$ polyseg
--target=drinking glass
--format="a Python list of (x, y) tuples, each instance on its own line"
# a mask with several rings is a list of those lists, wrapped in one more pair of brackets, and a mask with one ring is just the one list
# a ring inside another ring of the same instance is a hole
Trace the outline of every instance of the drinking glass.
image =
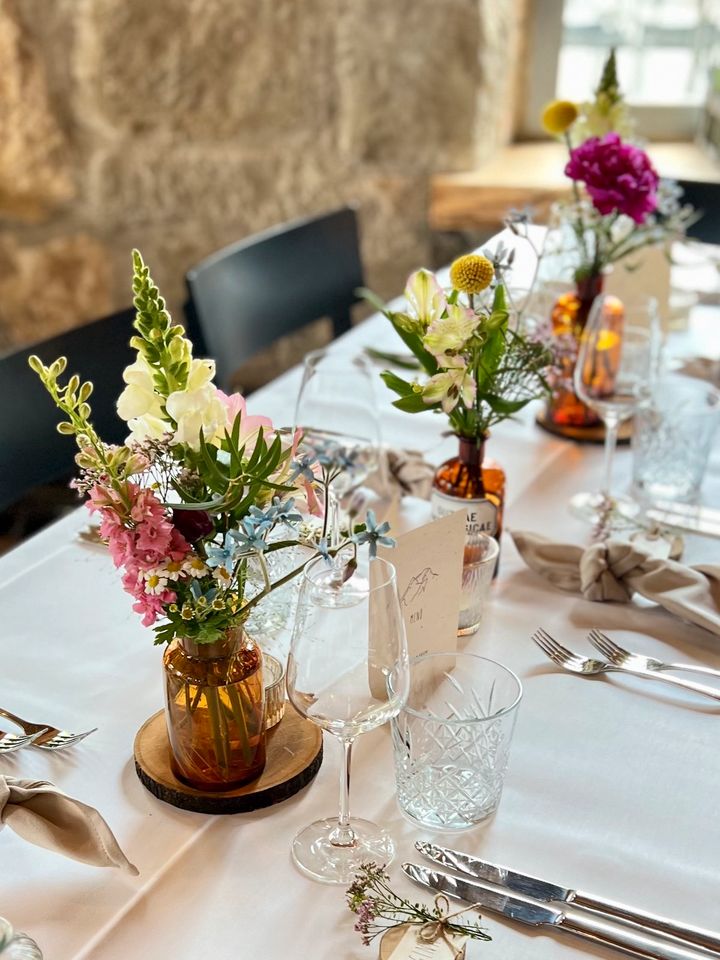
[(465, 559), (463, 569), (461, 601), (458, 624), (458, 637), (475, 633), (479, 628), (497, 564), (499, 549), (498, 541), (485, 534), (478, 534), (473, 538), (473, 542), (465, 547)]
[(651, 397), (638, 408), (632, 441), (633, 453), (633, 493), (643, 501), (672, 501), (697, 503), (713, 439), (720, 424), (720, 390), (700, 380), (674, 375), (659, 379)]
[(659, 326), (656, 299), (645, 297), (623, 302), (611, 295), (601, 295), (594, 301), (582, 337), (574, 374), (574, 387), (579, 398), (603, 419), (605, 428), (604, 484), (600, 493), (577, 493), (571, 500), (571, 509), (576, 515), (595, 520), (609, 508), (617, 508), (617, 514), (633, 515), (639, 511), (637, 506), (631, 499), (612, 497), (612, 467), (620, 424), (633, 416), (641, 402), (650, 394), (659, 363)]
[[(410, 691), (406, 704), (391, 724), (398, 802), (403, 816), (424, 827), (445, 830), (461, 830), (477, 825), (491, 816), (499, 805), (522, 687), (516, 675), (498, 662), (472, 654), (451, 652), (420, 655), (410, 660)], [(393, 673), (387, 683), (391, 692), (406, 679)]]
[[(292, 841), (292, 855), (299, 868), (313, 879), (330, 883), (348, 883), (362, 862), (389, 863), (394, 856), (394, 844), (388, 833), (376, 824), (349, 816), (350, 765), (352, 745), (358, 736), (386, 722), (402, 708), (408, 693), (408, 652), (393, 565), (379, 558), (368, 559), (364, 552), (357, 557), (357, 570), (343, 581), (343, 570), (321, 558), (309, 563), (304, 571), (287, 668), (288, 697), (299, 712), (339, 739), (342, 746), (339, 817), (322, 819), (303, 829)], [(388, 694), (387, 678), (392, 670), (396, 681)]]
[(334, 478), (330, 487), (328, 508), (330, 512), (329, 527), (332, 547), (338, 546), (340, 533), (340, 500), (361, 485), (379, 464), (380, 428), (371, 367), (363, 357), (350, 358), (324, 350), (308, 353), (305, 359), (304, 374), (295, 409), (295, 426), (301, 428), (309, 446), (321, 451), (331, 463)]

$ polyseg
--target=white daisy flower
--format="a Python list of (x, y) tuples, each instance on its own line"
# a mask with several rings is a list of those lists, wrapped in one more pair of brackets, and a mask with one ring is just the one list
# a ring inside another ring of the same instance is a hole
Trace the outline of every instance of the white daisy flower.
[(233, 578), (226, 568), (219, 565), (213, 572), (213, 575), (221, 588), (226, 589), (233, 583)]
[(193, 554), (187, 558), (182, 565), (182, 572), (186, 573), (193, 577), (198, 578), (205, 576), (209, 573), (209, 569), (201, 557), (196, 554)]
[(144, 589), (146, 594), (157, 595), (161, 594), (167, 587), (168, 580), (163, 574), (163, 570), (158, 569), (154, 570), (145, 571), (144, 575), (145, 585)]

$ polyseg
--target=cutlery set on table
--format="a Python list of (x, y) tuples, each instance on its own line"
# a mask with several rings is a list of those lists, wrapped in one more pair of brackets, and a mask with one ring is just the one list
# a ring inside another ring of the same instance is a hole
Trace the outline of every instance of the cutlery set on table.
[(415, 845), (419, 853), (434, 864), (450, 869), (460, 876), (412, 863), (405, 863), (402, 869), (411, 880), (434, 891), (529, 926), (563, 931), (604, 946), (647, 960), (699, 960), (720, 956), (720, 934), (641, 911), (623, 904), (606, 900), (496, 865), (469, 855), (419, 840)]
[(30, 745), (52, 751), (63, 750), (78, 743), (97, 730), (97, 727), (82, 733), (72, 733), (48, 724), (38, 724), (27, 721), (8, 711), (0, 708), (0, 717), (5, 717), (23, 730), (23, 735), (7, 733), (0, 731), (0, 754), (9, 753)]
[(720, 684), (716, 687), (673, 676), (672, 672), (689, 672), (720, 679), (720, 670), (698, 665), (665, 662), (626, 650), (598, 630), (591, 630), (586, 638), (606, 659), (588, 658), (575, 653), (561, 644), (542, 628), (532, 634), (532, 639), (551, 661), (564, 670), (587, 677), (616, 672), (659, 681), (720, 701)]

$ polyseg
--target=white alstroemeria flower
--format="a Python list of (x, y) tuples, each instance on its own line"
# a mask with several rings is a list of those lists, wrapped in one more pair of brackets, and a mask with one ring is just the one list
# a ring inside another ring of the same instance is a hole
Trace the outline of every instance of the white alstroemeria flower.
[(148, 437), (159, 438), (170, 429), (169, 425), (163, 418), (162, 398), (154, 391), (153, 372), (151, 367), (142, 355), (138, 354), (136, 361), (124, 370), (123, 379), (127, 385), (117, 400), (117, 411), (120, 418), (128, 422), (133, 440), (141, 441)]
[(444, 413), (449, 414), (462, 398), (466, 406), (471, 406), (474, 402), (476, 394), (476, 385), (471, 373), (463, 360), (456, 357), (445, 357), (441, 359), (446, 368), (432, 377), (422, 389), (423, 400), (432, 403), (440, 402)]
[(447, 304), (445, 294), (434, 274), (422, 267), (409, 276), (404, 294), (417, 318), (425, 328), (441, 316)]
[(199, 440), (201, 429), (206, 440), (210, 442), (224, 430), (226, 421), (226, 410), (212, 381), (215, 371), (214, 361), (194, 359), (191, 364), (186, 388), (170, 394), (166, 401), (166, 411), (176, 422), (177, 426), (173, 439), (174, 443), (184, 443), (195, 449), (199, 449)]
[(434, 355), (438, 356), (447, 352), (461, 350), (478, 326), (479, 319), (473, 311), (458, 304), (449, 304), (447, 308), (447, 317), (435, 319), (423, 338), (423, 343), (427, 350)]

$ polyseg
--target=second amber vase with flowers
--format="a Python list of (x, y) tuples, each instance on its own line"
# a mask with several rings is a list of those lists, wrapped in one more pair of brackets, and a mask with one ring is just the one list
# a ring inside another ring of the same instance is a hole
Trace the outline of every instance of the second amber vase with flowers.
[(472, 254), (456, 259), (450, 270), (451, 289), (445, 291), (433, 274), (421, 268), (410, 277), (406, 288), (407, 312), (391, 311), (379, 305), (401, 338), (417, 358), (425, 376), (422, 382), (408, 382), (389, 370), (382, 373), (383, 381), (399, 397), (392, 402), (397, 408), (410, 413), (433, 411), (445, 414), (459, 443), (459, 455), (445, 462), (436, 471), (431, 497), (434, 517), (458, 510), (466, 511), (465, 567), (474, 562), (479, 533), (501, 538), (505, 486), (505, 471), (484, 456), (491, 427), (518, 412), (531, 400), (547, 392), (546, 372), (553, 358), (545, 345), (511, 328), (504, 285), (496, 281), (493, 264), (483, 256)]

